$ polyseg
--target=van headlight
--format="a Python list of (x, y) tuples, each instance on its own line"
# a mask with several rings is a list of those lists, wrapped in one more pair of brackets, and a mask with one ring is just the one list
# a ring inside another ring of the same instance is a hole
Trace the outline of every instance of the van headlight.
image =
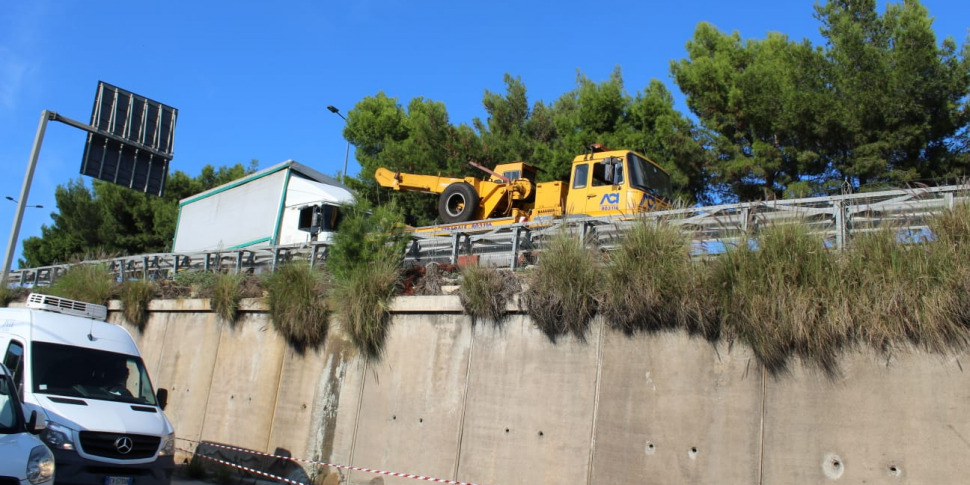
[(46, 429), (42, 432), (40, 436), (44, 442), (48, 444), (53, 449), (70, 450), (74, 450), (73, 434), (71, 429), (63, 425), (50, 421)]
[(175, 448), (175, 436), (174, 432), (166, 435), (162, 437), (161, 447), (160, 447), (158, 455), (161, 456), (169, 456), (174, 454)]
[(52, 481), (55, 468), (53, 455), (47, 447), (41, 445), (33, 448), (29, 456), (26, 471), (26, 477), (31, 484), (36, 485)]

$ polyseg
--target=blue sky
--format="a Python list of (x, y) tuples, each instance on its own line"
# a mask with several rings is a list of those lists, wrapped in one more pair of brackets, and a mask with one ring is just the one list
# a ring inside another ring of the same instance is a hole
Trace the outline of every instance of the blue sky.
[[(359, 100), (382, 91), (404, 105), (415, 96), (444, 102), (453, 124), (487, 117), (481, 103), (485, 90), (504, 93), (503, 74), (522, 77), (530, 101), (551, 102), (576, 86), (577, 72), (597, 82), (606, 80), (617, 65), (622, 69), (626, 90), (633, 95), (658, 78), (678, 95), (680, 110), (687, 111), (669, 74), (669, 62), (685, 57), (684, 47), (699, 22), (706, 20), (726, 32), (737, 31), (745, 38), (763, 38), (772, 31), (821, 42), (813, 12), (814, 0), (687, 0), (676, 2), (605, 0), (599, 2), (473, 1), (412, 0), (288, 1), (184, 1), (8, 0), (0, 11), (0, 240), (5, 250), (16, 206), (2, 197), (18, 197), (41, 112), (45, 109), (88, 123), (99, 79), (180, 109), (171, 168), (195, 176), (206, 163), (219, 166), (258, 160), (261, 169), (291, 158), (332, 176), (343, 168), (346, 141), (342, 138), (343, 120), (325, 109), (333, 104), (346, 114)], [(56, 186), (78, 178), (85, 134), (62, 123), (49, 123), (28, 203), (45, 205), (45, 209), (27, 209), (19, 239), (39, 234), (41, 225), (50, 223)], [(970, 25), (970, 4), (963, 0), (924, 0), (939, 39), (950, 35), (962, 45)], [(348, 173), (356, 174), (359, 168), (351, 153)]]

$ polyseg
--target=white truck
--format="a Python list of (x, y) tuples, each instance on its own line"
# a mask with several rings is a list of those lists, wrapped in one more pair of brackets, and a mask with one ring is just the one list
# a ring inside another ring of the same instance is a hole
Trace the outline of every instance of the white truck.
[(24, 402), (38, 406), (46, 413), (47, 426), (40, 436), (53, 453), (57, 469), (56, 483), (95, 485), (170, 485), (174, 465), (174, 429), (163, 412), (167, 399), (167, 390), (160, 389), (155, 393), (135, 342), (125, 328), (105, 322), (107, 307), (35, 293), (30, 295), (25, 308), (0, 308), (0, 351)]

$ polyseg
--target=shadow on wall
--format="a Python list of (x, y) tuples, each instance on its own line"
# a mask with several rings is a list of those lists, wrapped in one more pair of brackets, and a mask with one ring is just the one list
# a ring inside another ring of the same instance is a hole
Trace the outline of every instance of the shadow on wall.
[[(241, 479), (250, 478), (264, 479), (266, 478), (236, 467), (243, 467), (301, 483), (313, 483), (305, 469), (291, 459), (291, 452), (283, 448), (277, 448), (270, 456), (261, 452), (243, 449), (235, 446), (211, 442), (203, 442), (198, 444), (194, 452), (197, 457), (204, 457), (201, 461), (204, 475), (213, 475), (223, 484), (227, 478), (233, 477)], [(227, 465), (221, 462), (232, 464)]]

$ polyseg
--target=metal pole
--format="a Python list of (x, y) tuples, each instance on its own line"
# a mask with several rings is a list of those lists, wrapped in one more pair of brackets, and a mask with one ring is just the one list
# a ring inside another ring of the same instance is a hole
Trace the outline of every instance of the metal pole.
[[(343, 171), (341, 177), (341, 183), (346, 183), (346, 175), (349, 157), (350, 141), (348, 140), (346, 149), (344, 165)], [(339, 109), (332, 105), (328, 105), (327, 109), (341, 118), (346, 124), (347, 120), (345, 116), (340, 113)]]
[(2, 272), (2, 285), (6, 287), (13, 257), (16, 248), (23, 216), (26, 206), (32, 179), (42, 144), (48, 120), (51, 116), (51, 112), (43, 109), (42, 114), (36, 134), (18, 203), (17, 212), (12, 227), (10, 237), (7, 248), (5, 260)]
[(350, 146), (350, 142), (348, 140), (346, 148), (344, 165), (342, 175), (341, 182), (346, 184), (347, 173), (349, 153)]

